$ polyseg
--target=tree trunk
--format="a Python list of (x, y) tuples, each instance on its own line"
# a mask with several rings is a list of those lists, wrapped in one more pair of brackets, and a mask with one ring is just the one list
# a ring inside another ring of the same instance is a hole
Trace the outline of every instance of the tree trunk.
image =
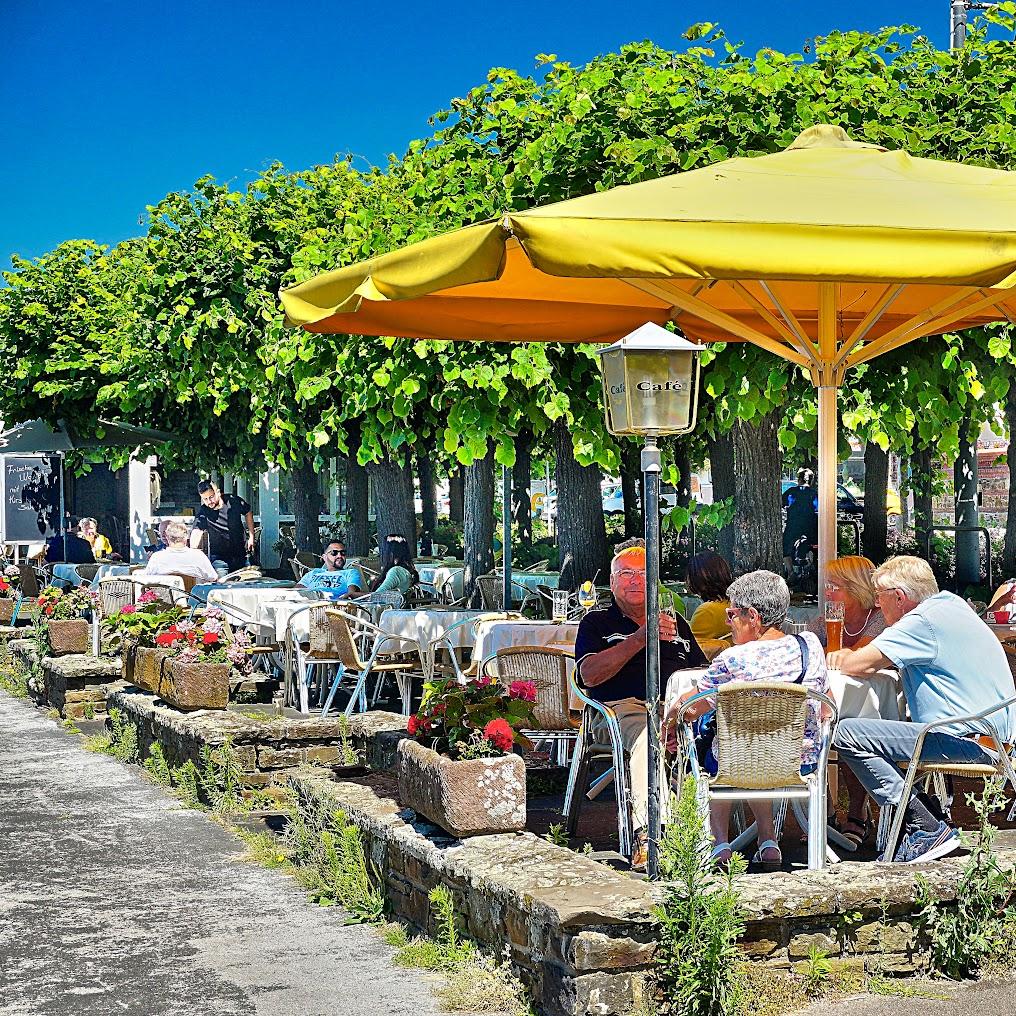
[(889, 465), (889, 454), (873, 441), (868, 441), (865, 448), (864, 457), (865, 476), (864, 481), (864, 504), (862, 544), (864, 555), (877, 565), (882, 563), (888, 555), (886, 501)]
[(776, 410), (752, 423), (738, 421), (733, 427), (733, 443), (737, 468), (735, 473), (734, 570), (738, 575), (760, 568), (782, 573), (781, 506), (780, 480), (781, 462), (778, 438), (778, 423), (781, 411)]
[(691, 482), (692, 471), (689, 444), (687, 438), (679, 437), (673, 440), (673, 447), (674, 461), (679, 474), (675, 489), (677, 505), (684, 508), (690, 508), (692, 499)]
[(1007, 456), (1009, 479), (1006, 527), (1001, 567), (1001, 575), (1006, 578), (1016, 574), (1016, 385), (1011, 385), (1005, 401), (1005, 414), (1010, 440), (1010, 450)]
[(429, 443), (418, 448), (416, 459), (421, 501), (421, 525), (422, 531), (428, 534), (432, 540), (437, 523), (437, 504), (434, 465), (434, 448)]
[(345, 457), (346, 510), (347, 521), (345, 537), (347, 554), (351, 556), (366, 556), (369, 552), (370, 544), (369, 497), (369, 480), (366, 468), (357, 462), (357, 455), (360, 445), (360, 428), (350, 429), (347, 439), (349, 452)]
[(460, 525), (464, 524), (464, 484), (461, 466), (453, 472), (449, 472), (449, 520)]
[(554, 425), (556, 458), (557, 514), (557, 541), (560, 552), (560, 588), (573, 589), (583, 581), (595, 579), (606, 580), (608, 573), (608, 554), (600, 484), (601, 474), (597, 466), (581, 466), (575, 459), (571, 434), (565, 421), (559, 418)]
[(293, 503), (292, 507), (295, 521), (295, 541), (297, 549), (317, 554), (321, 552), (320, 529), (320, 519), (323, 503), (318, 482), (318, 476), (311, 463), (307, 462), (293, 468), (290, 473), (292, 486)]
[(644, 533), (644, 520), (641, 508), (643, 502), (642, 479), (639, 445), (634, 441), (622, 438), (620, 442), (621, 462), (621, 479), (624, 514), (624, 534), (626, 538), (641, 537)]
[(411, 453), (407, 453), (406, 460), (403, 466), (403, 477), (406, 489), (406, 495), (409, 512), (409, 529), (404, 534), (411, 548), (411, 553), (416, 554), (417, 542), (417, 520), (415, 508), (415, 487)]
[(368, 464), (366, 468), (373, 484), (378, 543), (379, 547), (389, 535), (402, 535), (408, 539), (414, 530), (413, 520), (412, 501), (407, 499), (407, 488), (404, 469), (400, 464), (386, 457), (380, 461)]
[(488, 451), (485, 457), (465, 467), (464, 488), (464, 563), (463, 590), (467, 601), (471, 601), (476, 587), (476, 577), (491, 571), (494, 565), (493, 543), (495, 519), (494, 514), (494, 448), (488, 443)]
[[(733, 434), (728, 431), (718, 436), (708, 438), (708, 446), (714, 503), (735, 498), (735, 464)], [(735, 528), (732, 523), (723, 527), (719, 532), (718, 553), (733, 566), (734, 558)]]
[[(979, 527), (977, 456), (977, 446), (978, 427), (971, 424), (969, 418), (964, 418), (960, 426), (960, 450), (954, 466), (954, 487), (955, 495), (954, 524), (958, 527)], [(980, 552), (980, 535), (977, 531), (956, 532), (955, 550), (956, 562), (955, 580), (957, 591), (962, 593), (966, 586), (981, 583)]]
[(911, 480), (914, 497), (914, 524), (918, 540), (918, 544), (923, 550), (933, 519), (932, 492), (932, 473), (933, 457), (930, 447), (915, 449), (912, 458), (912, 476)]
[(532, 465), (531, 458), (533, 436), (530, 431), (521, 431), (516, 439), (516, 458), (512, 473), (512, 510), (517, 539), (520, 545), (528, 549), (532, 547), (533, 537), (531, 498)]

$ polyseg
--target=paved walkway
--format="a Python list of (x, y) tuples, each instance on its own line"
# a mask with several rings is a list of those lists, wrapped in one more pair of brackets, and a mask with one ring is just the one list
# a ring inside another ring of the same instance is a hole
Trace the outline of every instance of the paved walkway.
[[(1016, 981), (1009, 978), (998, 980), (986, 980), (974, 983), (954, 983), (946, 981), (920, 982), (920, 988), (935, 997), (879, 997), (868, 995), (853, 997), (834, 1003), (820, 1000), (801, 1012), (798, 1016), (988, 1016), (992, 1014), (1012, 1014), (1016, 1005)], [(902, 981), (904, 987), (914, 982)]]
[(202, 814), (182, 809), (176, 800), (109, 757), (90, 753), (31, 706), (0, 694), (0, 1016), (249, 1016), (338, 1016), (378, 1012), (424, 1016), (438, 1011), (423, 976), (391, 966), (388, 948), (371, 928), (344, 925), (342, 911), (312, 905), (290, 878), (242, 861), (242, 844)]

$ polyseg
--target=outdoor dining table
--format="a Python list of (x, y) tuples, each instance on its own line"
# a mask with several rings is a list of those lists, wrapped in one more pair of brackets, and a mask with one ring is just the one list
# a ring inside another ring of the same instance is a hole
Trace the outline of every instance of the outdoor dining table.
[[(456, 600), (463, 595), (464, 581), (464, 565), (418, 565), (417, 570), (423, 584), (434, 587), (435, 591), (440, 591), (445, 585)], [(535, 593), (537, 585), (544, 585), (556, 590), (560, 579), (560, 572), (532, 572), (512, 570), (513, 600), (522, 600), (522, 589)]]
[(259, 601), (278, 597), (281, 590), (291, 589), (296, 586), (293, 581), (262, 579), (246, 582), (214, 583), (195, 585), (191, 592), (191, 597), (198, 602), (227, 609), (231, 606), (247, 617), (255, 617)]
[[(473, 645), (471, 624), (460, 624), (490, 613), (487, 609), (442, 609), (437, 606), (413, 609), (389, 609), (382, 614), (378, 623), (380, 628), (388, 634), (416, 641), (420, 647), (421, 664), (425, 678), (429, 679), (433, 674), (434, 661), (429, 649), (430, 642), (447, 632), (453, 648), (469, 648)], [(384, 647), (387, 652), (407, 652), (413, 649), (407, 642), (402, 650), (394, 643)]]
[(557, 623), (549, 621), (521, 619), (517, 620), (492, 620), (480, 622), (476, 627), (476, 637), (472, 658), (478, 664), (503, 648), (525, 646), (553, 648), (569, 653), (573, 653), (578, 630), (578, 621)]
[[(315, 590), (297, 587), (292, 589), (272, 590), (270, 597), (259, 598), (253, 613), (254, 625), (258, 630), (258, 634), (266, 640), (280, 644), (284, 642), (287, 628), (293, 615), (307, 606), (323, 600)], [(310, 628), (305, 628), (302, 637), (306, 638)]]

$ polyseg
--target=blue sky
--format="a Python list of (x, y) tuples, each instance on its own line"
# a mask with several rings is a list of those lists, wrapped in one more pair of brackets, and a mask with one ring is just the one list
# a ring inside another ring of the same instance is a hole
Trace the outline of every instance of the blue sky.
[(300, 0), (291, 3), (133, 0), (0, 0), (0, 92), (5, 98), (0, 124), (0, 268), (9, 268), (11, 252), (34, 258), (71, 237), (113, 243), (138, 233), (145, 206), (207, 174), (240, 184), (275, 159), (294, 169), (330, 160), (335, 152), (353, 151), (377, 163), (428, 131), (427, 116), (484, 79), (489, 67), (502, 65), (532, 71), (534, 54), (547, 51), (576, 63), (634, 40), (649, 38), (664, 46), (678, 46), (683, 29), (695, 21), (715, 21), (748, 46), (798, 50), (803, 39), (838, 28), (874, 29), (886, 23), (919, 25), (938, 45), (947, 45), (949, 0), (902, 0), (892, 7), (822, 0), (757, 3), (720, 0), (694, 7), (662, 2), (605, 2), (425, 3), (391, 0), (385, 5)]

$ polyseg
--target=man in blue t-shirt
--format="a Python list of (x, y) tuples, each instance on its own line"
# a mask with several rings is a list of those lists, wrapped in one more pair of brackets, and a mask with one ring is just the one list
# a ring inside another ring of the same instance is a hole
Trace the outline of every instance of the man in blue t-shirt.
[(323, 567), (313, 569), (304, 574), (300, 580), (299, 585), (318, 591), (324, 596), (335, 599), (351, 594), (356, 595), (365, 589), (365, 583), (359, 569), (355, 567), (345, 568), (345, 547), (341, 540), (332, 540), (326, 546), (322, 555)]
[[(929, 807), (929, 799), (913, 792), (908, 802), (901, 801), (905, 783), (897, 762), (909, 763), (914, 753), (921, 726), (934, 721), (977, 714), (996, 707), (1016, 695), (1013, 678), (1001, 643), (965, 602), (950, 592), (940, 592), (929, 564), (919, 558), (903, 556), (891, 559), (873, 573), (877, 601), (889, 626), (867, 646), (854, 651), (845, 650), (828, 654), (828, 666), (861, 679), (887, 667), (898, 667), (913, 722), (848, 717), (839, 723), (834, 740), (834, 748), (879, 805), (905, 806), (906, 833), (894, 858), (879, 858), (913, 863), (942, 857), (961, 846), (958, 834)], [(984, 723), (964, 722), (933, 730), (923, 741), (922, 760), (994, 764), (976, 736), (985, 734)], [(989, 716), (1003, 742), (1011, 743), (1016, 732), (1016, 712), (1012, 705)]]
[[(610, 584), (614, 602), (607, 608), (588, 612), (581, 621), (576, 638), (575, 654), (579, 677), (589, 696), (610, 706), (616, 715), (625, 747), (629, 753), (630, 780), (635, 841), (632, 866), (636, 868), (645, 865), (648, 800), (648, 742), (646, 700), (646, 552), (643, 540), (633, 540), (620, 544), (611, 565)], [(676, 670), (706, 665), (706, 660), (685, 618), (660, 614), (660, 658), (661, 690), (665, 690), (668, 677)], [(598, 743), (609, 744), (607, 728), (597, 720), (591, 732)], [(664, 815), (669, 793), (660, 804)], [(666, 781), (661, 778), (660, 786), (666, 789)]]

